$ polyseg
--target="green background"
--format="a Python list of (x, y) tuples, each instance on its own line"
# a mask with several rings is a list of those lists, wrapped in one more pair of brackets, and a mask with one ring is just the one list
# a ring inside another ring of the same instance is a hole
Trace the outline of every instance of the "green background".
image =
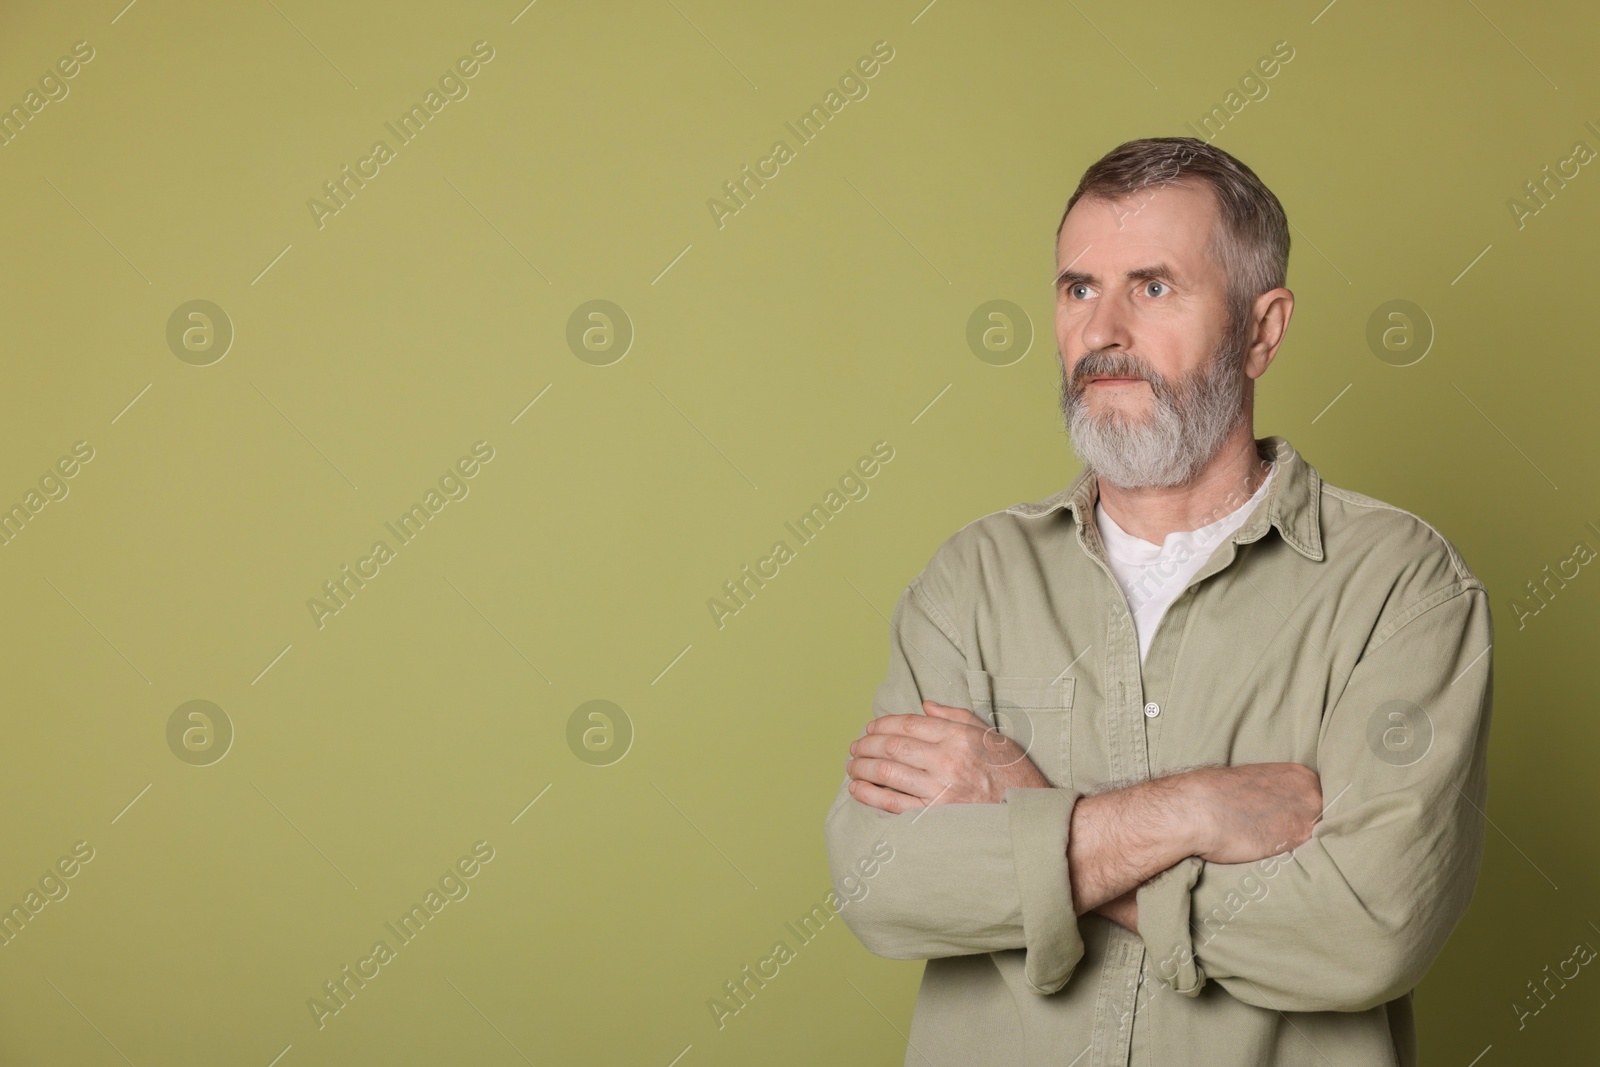
[[(8, 1064), (899, 1063), (922, 966), (870, 956), (836, 920), (721, 1030), (706, 1004), (828, 892), (821, 824), (886, 663), (887, 612), (942, 539), (977, 516), (1059, 490), (1077, 470), (1056, 406), (1051, 284), (1054, 228), (1082, 169), (1123, 139), (1185, 133), (1282, 39), (1296, 54), (1214, 137), (1276, 191), (1293, 223), (1296, 318), (1258, 397), (1256, 434), (1282, 433), (1331, 481), (1421, 514), (1449, 536), (1490, 590), (1498, 629), (1489, 834), (1475, 904), (1416, 996), (1425, 1064), (1567, 1062), (1593, 1046), (1600, 979), (1583, 974), (1519, 1030), (1513, 1005), (1581, 940), (1598, 946), (1594, 697), (1599, 580), (1587, 566), (1519, 630), (1515, 602), (1581, 540), (1600, 550), (1595, 405), (1596, 164), (1590, 163), (1520, 228), (1506, 203), (1600, 124), (1595, 13), (1506, 3), (1017, 5), (636, 3), (244, 4), (9, 5), (0, 44), (0, 104), (16, 103), (80, 39), (96, 54), (0, 153), (6, 373), (0, 396), (0, 505), (11, 507), (80, 439), (96, 454), (0, 553), (6, 715), (0, 754), (0, 902), (10, 906), (80, 839), (96, 854), (0, 955), (0, 1059)], [(319, 1031), (307, 1004), (480, 839), (496, 850), (469, 888)], [(896, 455), (828, 528), (720, 630), (705, 605), (881, 439)], [(481, 439), (496, 450), (469, 488), (319, 630), (306, 604)], [(306, 204), (481, 39), (495, 57), (321, 229)], [(1038, 335), (1022, 359), (997, 368), (968, 349), (968, 316), (994, 298), (1024, 307)], [(1423, 307), (1437, 334), (1421, 362), (1394, 367), (1365, 341), (1373, 310), (1400, 298)], [(168, 718), (190, 699), (215, 701), (236, 731), (225, 759), (194, 767), (167, 746)], [(196, 298), (220, 305), (236, 333), (224, 359), (193, 367), (167, 346), (168, 317)], [(595, 367), (567, 347), (568, 318), (596, 298), (624, 308), (636, 335), (624, 358)], [(635, 733), (625, 759), (594, 767), (568, 747), (568, 718), (594, 698), (618, 704)], [(810, 145), (785, 131), (881, 39), (895, 54)], [(720, 229), (706, 202), (782, 137), (797, 156)]]

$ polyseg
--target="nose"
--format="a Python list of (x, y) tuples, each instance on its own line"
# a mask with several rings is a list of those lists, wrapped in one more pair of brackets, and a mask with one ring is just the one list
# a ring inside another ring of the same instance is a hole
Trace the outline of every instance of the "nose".
[(1088, 317), (1083, 323), (1081, 339), (1084, 350), (1093, 351), (1115, 348), (1127, 349), (1132, 345), (1126, 304), (1118, 297), (1108, 293), (1095, 300)]

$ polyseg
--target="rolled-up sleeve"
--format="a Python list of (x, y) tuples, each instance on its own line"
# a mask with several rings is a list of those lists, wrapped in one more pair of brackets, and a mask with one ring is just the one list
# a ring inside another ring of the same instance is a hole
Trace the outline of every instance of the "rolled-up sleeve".
[(1141, 886), (1137, 894), (1140, 934), (1151, 954), (1154, 976), (1176, 992), (1193, 996), (1213, 980), (1240, 1001), (1268, 1009), (1361, 1011), (1403, 995), (1420, 981), (1470, 903), (1482, 855), (1487, 783), (1486, 760), (1492, 698), (1492, 625), (1488, 597), (1481, 583), (1469, 578), (1423, 598), (1375, 634), (1322, 723), (1317, 758), (1325, 811), (1308, 841), (1284, 855), (1248, 864), (1214, 864), (1191, 857)]
[[(1035, 993), (1054, 993), (1068, 981), (1084, 951), (1070, 889), (1066, 850), (1072, 809), (1080, 794), (1068, 788), (1009, 789), (999, 804), (940, 804), (895, 815), (862, 803), (849, 794), (847, 774), (825, 819), (826, 844), (835, 893), (851, 902), (840, 912), (851, 931), (872, 953), (894, 959), (923, 959), (1025, 948), (1025, 976)], [(970, 710), (974, 707), (966, 681), (967, 659), (947, 615), (918, 578), (904, 590), (891, 617), (889, 667), (873, 701), (874, 716), (921, 713), (923, 699)], [(893, 848), (893, 860), (882, 865), (859, 900), (841, 890), (847, 878), (861, 882), (858, 864), (881, 839)]]

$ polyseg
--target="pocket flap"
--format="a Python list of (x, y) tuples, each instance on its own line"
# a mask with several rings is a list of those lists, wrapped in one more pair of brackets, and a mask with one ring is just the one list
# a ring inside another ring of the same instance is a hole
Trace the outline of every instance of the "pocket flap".
[(992, 720), (992, 716), (985, 713), (997, 710), (1016, 709), (1036, 711), (1066, 711), (1071, 709), (1075, 690), (1075, 676), (1047, 677), (997, 675), (981, 670), (968, 670), (966, 674), (974, 712)]
[(1053, 784), (1064, 785), (1070, 782), (1071, 711), (1075, 693), (1075, 676), (1052, 677), (991, 674), (981, 670), (970, 670), (966, 672), (973, 704), (972, 711), (1000, 732), (1015, 741)]

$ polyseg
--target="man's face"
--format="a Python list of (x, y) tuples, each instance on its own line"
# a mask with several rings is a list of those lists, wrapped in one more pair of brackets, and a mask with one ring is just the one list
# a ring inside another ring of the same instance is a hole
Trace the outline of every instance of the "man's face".
[(1082, 199), (1070, 211), (1057, 244), (1056, 336), (1062, 361), (1061, 404), (1074, 450), (1102, 478), (1125, 488), (1180, 485), (1189, 481), (1218, 450), (1242, 417), (1247, 380), (1242, 368), (1250, 322), (1230, 323), (1225, 272), (1205, 248), (1219, 219), (1213, 193), (1203, 185), (1150, 187), (1118, 201)]

